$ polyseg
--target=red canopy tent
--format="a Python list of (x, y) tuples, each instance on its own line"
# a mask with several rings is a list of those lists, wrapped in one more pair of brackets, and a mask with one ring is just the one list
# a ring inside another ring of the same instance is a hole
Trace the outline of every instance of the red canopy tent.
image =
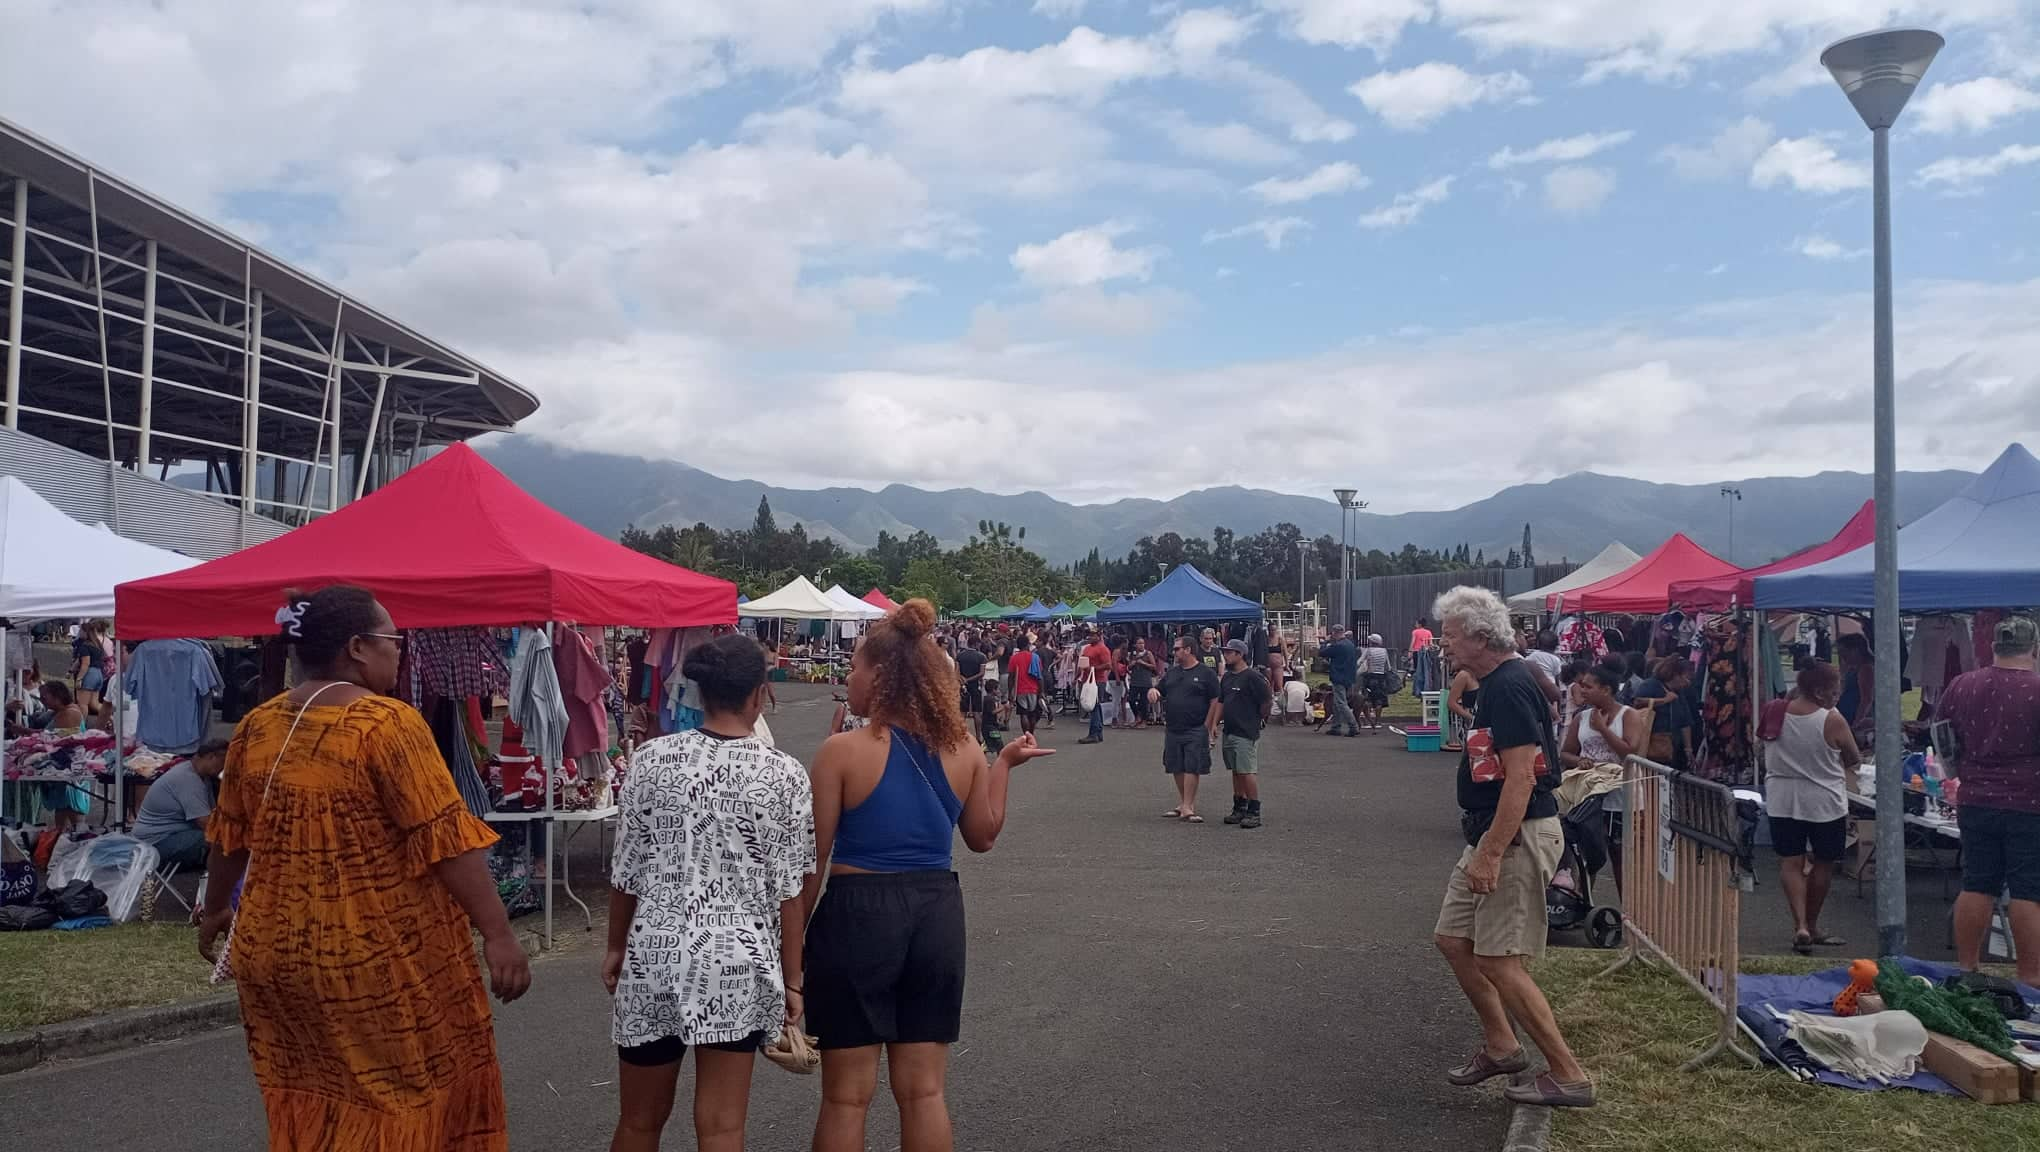
[(663, 627), (733, 624), (737, 620), (736, 585), (645, 556), (586, 529), (524, 492), (465, 444), (456, 444), (368, 497), (270, 541), (175, 574), (123, 584), (115, 589), (117, 628), (123, 639), (270, 634), (285, 591), (349, 582), (372, 589), (399, 627), (491, 626), (546, 621)]
[(861, 598), (864, 602), (886, 611), (890, 612), (898, 608), (899, 604), (891, 600), (878, 587), (874, 587)]
[(1705, 551), (1682, 533), (1678, 533), (1626, 570), (1598, 582), (1562, 593), (1561, 610), (1595, 613), (1642, 613), (1666, 611), (1670, 600), (1668, 593), (1670, 584), (1732, 574), (1738, 571), (1737, 567)]
[(1716, 577), (1676, 582), (1668, 590), (1670, 600), (1688, 608), (1710, 611), (1724, 611), (1734, 607), (1748, 607), (1752, 604), (1753, 582), (1757, 577), (1790, 571), (1828, 560), (1870, 544), (1874, 537), (1874, 501), (1866, 501), (1832, 539), (1771, 563)]

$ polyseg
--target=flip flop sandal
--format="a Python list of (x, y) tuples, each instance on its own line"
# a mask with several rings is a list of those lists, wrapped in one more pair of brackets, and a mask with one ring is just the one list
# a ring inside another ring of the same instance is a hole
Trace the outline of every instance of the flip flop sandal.
[(1167, 819), (1182, 819), (1182, 814), (1180, 809), (1172, 809), (1161, 814), (1161, 817)]
[(1204, 818), (1196, 813), (1192, 813), (1187, 816), (1183, 817), (1184, 823), (1201, 824), (1205, 822)]
[(1810, 934), (1803, 932), (1795, 933), (1792, 945), (1793, 952), (1803, 955), (1811, 955), (1815, 941)]

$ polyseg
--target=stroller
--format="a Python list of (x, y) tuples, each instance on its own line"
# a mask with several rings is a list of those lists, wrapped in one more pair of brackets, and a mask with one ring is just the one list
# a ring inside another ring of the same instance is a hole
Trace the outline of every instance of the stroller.
[(1559, 865), (1546, 892), (1547, 925), (1550, 931), (1565, 931), (1584, 926), (1586, 940), (1595, 948), (1614, 948), (1622, 939), (1622, 920), (1620, 910), (1610, 905), (1595, 905), (1593, 893), (1594, 877), (1607, 863), (1610, 855), (1609, 814), (1604, 808), (1604, 801), (1624, 795), (1620, 789), (1589, 796), (1560, 817), (1565, 842)]

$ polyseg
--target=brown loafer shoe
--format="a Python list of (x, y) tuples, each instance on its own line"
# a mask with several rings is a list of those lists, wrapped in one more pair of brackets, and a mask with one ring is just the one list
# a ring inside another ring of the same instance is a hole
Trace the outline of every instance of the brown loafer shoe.
[(1594, 1086), (1591, 1081), (1568, 1085), (1557, 1081), (1546, 1071), (1527, 1083), (1513, 1084), (1504, 1090), (1505, 1098), (1517, 1103), (1553, 1107), (1586, 1108), (1594, 1106), (1595, 1100)]
[(1499, 1060), (1489, 1056), (1483, 1048), (1478, 1050), (1463, 1064), (1447, 1073), (1447, 1081), (1456, 1086), (1473, 1086), (1497, 1076), (1511, 1075), (1528, 1070), (1529, 1064), (1527, 1052), (1520, 1046), (1514, 1053)]

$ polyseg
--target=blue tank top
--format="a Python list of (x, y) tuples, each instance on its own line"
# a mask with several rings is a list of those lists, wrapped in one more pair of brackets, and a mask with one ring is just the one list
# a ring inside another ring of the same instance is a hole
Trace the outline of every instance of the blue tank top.
[(1837, 701), (1837, 711), (1841, 713), (1847, 722), (1853, 725), (1857, 719), (1861, 704), (1859, 674), (1853, 669), (1848, 669), (1843, 671), (1843, 686)]
[(874, 790), (859, 805), (841, 812), (833, 852), (833, 862), (880, 873), (951, 869), (953, 830), (964, 806), (950, 786), (939, 759), (920, 739), (894, 726), (884, 773)]

